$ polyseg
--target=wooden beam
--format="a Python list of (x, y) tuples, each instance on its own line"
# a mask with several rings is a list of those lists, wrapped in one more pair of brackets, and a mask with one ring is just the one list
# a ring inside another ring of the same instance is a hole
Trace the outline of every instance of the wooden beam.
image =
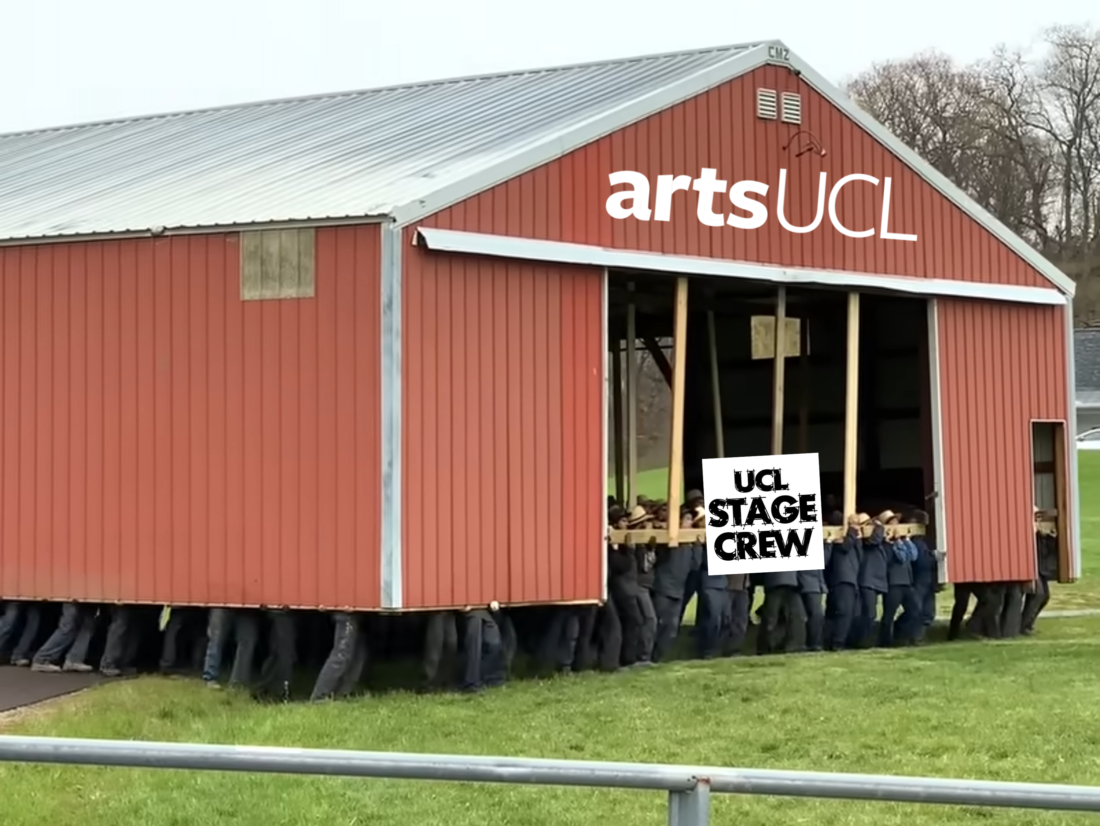
[(772, 455), (783, 454), (785, 389), (786, 336), (786, 286), (779, 286), (777, 293), (775, 319), (773, 384)]
[[(1066, 428), (1063, 422), (1052, 423), (1054, 455), (1053, 459), (1054, 469), (1055, 509), (1055, 521), (1058, 551), (1058, 582), (1063, 583), (1070, 583), (1074, 581), (1070, 544), (1069, 528), (1066, 517), (1068, 510), (1067, 487), (1070, 482), (1066, 463)], [(1075, 449), (1074, 445), (1068, 449)]]
[[(654, 541), (658, 545), (670, 544), (672, 526), (668, 528), (647, 528), (631, 530), (608, 530), (607, 535), (608, 541), (614, 544), (632, 544), (640, 547)], [(677, 535), (678, 541), (682, 543), (695, 542), (705, 542), (705, 528), (680, 528)], [(914, 524), (902, 524), (889, 527), (896, 536), (915, 536), (926, 535), (925, 525)], [(823, 535), (825, 539), (842, 539), (846, 530), (844, 526), (823, 526)], [(860, 532), (865, 537), (870, 537), (874, 527), (866, 526)]]
[(859, 365), (859, 320), (860, 298), (859, 293), (851, 292), (848, 299), (846, 384), (845, 409), (844, 480), (843, 506), (845, 516), (856, 514), (857, 442), (858, 433)]
[[(635, 314), (636, 310), (632, 295), (627, 308), (626, 356), (626, 432), (628, 508), (633, 508), (637, 503), (638, 496), (637, 485), (637, 366)], [(635, 285), (631, 284), (627, 287), (632, 294)]]
[(798, 441), (800, 454), (809, 452), (810, 383), (809, 356), (809, 318), (805, 316), (801, 319), (800, 330), (799, 373), (799, 387), (800, 397), (799, 404)]
[(679, 517), (681, 489), (683, 473), (682, 461), (687, 334), (688, 280), (682, 276), (677, 279), (676, 287), (674, 319), (674, 356), (671, 419), (671, 436), (668, 492), (669, 532), (667, 545), (674, 546), (679, 544), (680, 521)]
[(617, 338), (611, 350), (612, 367), (613, 445), (614, 453), (616, 502), (625, 503), (623, 433), (622, 366), (622, 354)]
[(708, 327), (709, 357), (711, 372), (711, 388), (713, 403), (716, 454), (716, 458), (724, 458), (724, 421), (722, 411), (722, 406), (719, 364), (717, 350), (715, 317), (713, 311), (708, 310), (707, 315)]
[(644, 345), (650, 354), (665, 380), (667, 385), (671, 388), (672, 384), (672, 369), (667, 357), (653, 336), (644, 336), (643, 341)]

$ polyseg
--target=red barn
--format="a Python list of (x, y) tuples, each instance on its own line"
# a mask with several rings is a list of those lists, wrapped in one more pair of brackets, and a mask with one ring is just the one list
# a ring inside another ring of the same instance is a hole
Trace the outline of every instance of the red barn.
[[(723, 440), (727, 454), (756, 452), (775, 426), (821, 454), (823, 477), (858, 474), (860, 490), (926, 498), (951, 582), (1023, 581), (1034, 577), (1033, 505), (1057, 509), (1064, 581), (1080, 573), (1073, 406), (1072, 282), (888, 133), (779, 42), (769, 42), (92, 124), (0, 136), (0, 598), (377, 609), (591, 601), (603, 598), (610, 349), (619, 349), (625, 295), (639, 304), (634, 341), (669, 337), (674, 316), (720, 318), (713, 372), (699, 335), (678, 340), (674, 372), (687, 397), (673, 432), (687, 474)], [(771, 400), (779, 363), (748, 357), (753, 306), (800, 318), (809, 334), (776, 413)], [(841, 448), (854, 421), (845, 410), (845, 294), (862, 294), (858, 447)], [(688, 307), (672, 300), (683, 277), (692, 284)], [(790, 292), (788, 310), (772, 310), (777, 285)]]

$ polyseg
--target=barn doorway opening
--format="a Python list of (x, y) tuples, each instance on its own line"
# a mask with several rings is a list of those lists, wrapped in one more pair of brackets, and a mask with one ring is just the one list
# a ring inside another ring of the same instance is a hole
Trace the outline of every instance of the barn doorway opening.
[[(934, 486), (927, 298), (862, 292), (854, 301), (844, 289), (784, 288), (781, 295), (775, 284), (724, 278), (687, 277), (685, 291), (676, 275), (613, 271), (608, 276), (609, 421), (607, 462), (610, 494), (630, 506), (639, 497), (668, 500), (670, 477), (678, 482), (677, 504), (687, 490), (702, 488), (701, 460), (710, 457), (815, 452), (820, 456), (823, 495), (834, 497), (839, 510), (852, 487), (845, 479), (846, 454), (854, 449), (854, 508), (866, 512), (926, 510), (933, 517)], [(680, 291), (686, 292), (681, 425), (675, 429), (677, 352), (674, 344)], [(775, 356), (776, 317), (782, 317), (784, 359), (781, 368)], [(847, 318), (853, 302), (858, 312), (858, 330), (851, 332)], [(856, 366), (858, 380), (853, 388), (847, 380), (849, 362)], [(678, 449), (674, 449), (673, 432), (682, 433)], [(849, 414), (849, 399), (854, 399), (854, 420)]]
[(1040, 420), (1031, 422), (1031, 436), (1033, 475), (1033, 492), (1037, 533), (1054, 537), (1057, 545), (1057, 577), (1060, 582), (1072, 581), (1073, 575), (1067, 520), (1068, 492), (1067, 450), (1077, 448), (1066, 444), (1066, 422), (1059, 420)]

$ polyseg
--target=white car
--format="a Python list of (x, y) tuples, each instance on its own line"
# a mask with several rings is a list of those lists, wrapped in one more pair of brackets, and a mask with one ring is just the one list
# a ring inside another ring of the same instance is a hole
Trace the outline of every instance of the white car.
[(1078, 435), (1076, 441), (1078, 450), (1100, 450), (1100, 428), (1093, 428)]

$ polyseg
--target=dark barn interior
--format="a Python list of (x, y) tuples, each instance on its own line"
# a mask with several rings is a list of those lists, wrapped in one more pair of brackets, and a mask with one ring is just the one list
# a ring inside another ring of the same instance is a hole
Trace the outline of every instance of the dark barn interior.
[[(713, 313), (725, 456), (769, 455), (773, 452), (774, 342), (777, 285), (737, 279), (694, 277), (689, 285), (683, 435), (684, 488), (702, 487), (701, 459), (718, 456), (708, 313)], [(925, 299), (863, 292), (860, 303), (858, 415), (857, 504), (868, 513), (892, 506), (926, 507), (926, 497), (933, 491), (927, 305)], [(798, 287), (786, 289), (787, 352), (796, 345), (798, 354), (785, 358), (782, 453), (816, 452), (820, 455), (823, 495), (843, 495), (847, 339), (847, 293), (842, 290)], [(614, 272), (609, 275), (609, 349), (626, 347), (628, 303), (634, 301), (637, 352), (663, 350), (657, 358), (667, 379), (671, 372), (676, 277), (665, 274)]]

